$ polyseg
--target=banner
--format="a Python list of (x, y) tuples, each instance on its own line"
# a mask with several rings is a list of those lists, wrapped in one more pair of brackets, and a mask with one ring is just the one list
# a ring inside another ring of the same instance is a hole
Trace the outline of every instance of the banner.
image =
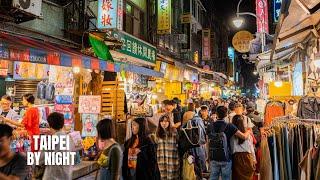
[(203, 29), (202, 32), (202, 60), (210, 60), (211, 56), (210, 49), (211, 51), (210, 44), (210, 29)]
[(256, 0), (256, 6), (257, 24), (257, 32), (262, 32), (269, 33), (268, 22), (268, 4), (267, 0)]
[(44, 64), (40, 64), (24, 62), (20, 62), (16, 61), (15, 63), (14, 61), (14, 71), (13, 78), (16, 80), (37, 80), (48, 79), (49, 69), (49, 65)]
[(157, 33), (160, 34), (171, 34), (171, 0), (158, 0), (158, 8), (157, 6), (158, 12), (158, 24)]
[(98, 10), (97, 25), (98, 29), (117, 29), (121, 30), (122, 28), (122, 6), (122, 0), (98, 0)]

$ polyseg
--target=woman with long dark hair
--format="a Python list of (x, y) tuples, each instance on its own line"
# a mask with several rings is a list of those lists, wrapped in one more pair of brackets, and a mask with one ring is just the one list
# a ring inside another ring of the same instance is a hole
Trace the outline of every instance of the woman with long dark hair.
[[(233, 164), (232, 175), (233, 179), (242, 180), (251, 180), (254, 174), (256, 161), (254, 148), (253, 141), (253, 137), (251, 136), (246, 140), (240, 139), (234, 136), (231, 139), (231, 148), (233, 156), (232, 166)], [(232, 123), (243, 133), (247, 132), (246, 131), (244, 125), (244, 119), (242, 115), (235, 115), (232, 120)]]
[(173, 128), (168, 115), (164, 115), (160, 117), (155, 140), (157, 144), (157, 160), (160, 172), (161, 178), (163, 180), (178, 180), (179, 178), (179, 164), (178, 143), (177, 132), (175, 128)]
[(152, 180), (160, 180), (160, 175), (156, 155), (156, 146), (148, 134), (147, 122), (145, 118), (137, 118), (132, 121), (132, 137), (125, 142), (125, 147), (123, 161), (122, 170), (123, 178), (127, 180), (145, 179)]

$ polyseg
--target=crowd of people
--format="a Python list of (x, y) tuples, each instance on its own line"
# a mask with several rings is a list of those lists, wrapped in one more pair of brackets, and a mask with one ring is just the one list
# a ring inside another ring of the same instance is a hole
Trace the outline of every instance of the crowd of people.
[[(122, 145), (116, 142), (114, 125), (111, 119), (100, 120), (96, 127), (97, 129), (96, 145), (100, 151), (97, 160), (100, 168), (97, 174), (97, 179), (116, 180), (122, 179), (129, 180), (141, 179), (156, 180), (202, 179), (225, 180), (235, 179), (240, 180), (250, 180), (254, 178), (257, 162), (256, 154), (259, 147), (259, 129), (262, 125), (262, 120), (255, 110), (255, 102), (244, 98), (236, 98), (225, 100), (220, 99), (205, 101), (201, 99), (190, 99), (185, 107), (177, 97), (172, 100), (163, 100), (163, 112), (156, 114), (152, 118), (140, 117), (134, 118), (131, 125), (131, 137)], [(4, 121), (8, 124), (0, 124), (0, 179), (25, 179), (30, 177), (30, 171), (26, 164), (25, 157), (18, 153), (10, 152), (10, 144), (13, 130), (12, 126), (23, 127), (33, 134), (38, 134), (38, 130), (33, 128), (31, 121), (37, 117), (29, 117), (28, 112), (32, 111), (33, 97), (24, 95), (24, 103), (28, 108), (27, 115), (21, 123), (14, 122), (8, 118)], [(67, 180), (72, 178), (70, 167), (60, 166), (49, 166), (45, 168), (43, 179), (52, 179), (54, 174)], [(52, 134), (65, 134), (62, 129), (64, 121), (62, 115), (58, 113), (49, 114), (48, 120)], [(4, 102), (9, 101), (5, 96)]]

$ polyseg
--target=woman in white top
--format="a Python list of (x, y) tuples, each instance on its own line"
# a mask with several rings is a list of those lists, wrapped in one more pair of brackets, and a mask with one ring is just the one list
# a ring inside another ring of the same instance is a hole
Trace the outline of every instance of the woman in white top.
[[(249, 136), (248, 140), (243, 140), (233, 136), (231, 140), (231, 148), (233, 156), (232, 166), (233, 164), (232, 175), (233, 179), (242, 180), (251, 180), (253, 177), (255, 171), (255, 167), (256, 161), (254, 148), (253, 141), (253, 136)], [(243, 116), (239, 115), (235, 115), (232, 120), (232, 122), (241, 132), (245, 133), (246, 131), (244, 125), (244, 121)]]

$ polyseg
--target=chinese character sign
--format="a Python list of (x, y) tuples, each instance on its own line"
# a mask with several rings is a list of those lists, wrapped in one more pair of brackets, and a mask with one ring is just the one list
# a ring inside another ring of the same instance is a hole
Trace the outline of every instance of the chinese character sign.
[(124, 32), (120, 31), (113, 31), (112, 34), (113, 37), (120, 40), (122, 43), (122, 48), (119, 50), (118, 51), (124, 54), (155, 64), (156, 62), (156, 56), (157, 56), (156, 52), (156, 48), (150, 44), (139, 39)]
[(157, 30), (158, 34), (170, 34), (171, 32), (171, 0), (158, 0), (158, 28)]
[(267, 0), (256, 0), (256, 6), (257, 24), (257, 32), (262, 32), (269, 33), (268, 22), (268, 4)]
[[(117, 28), (118, 24), (118, 20), (119, 16), (118, 12), (118, 0), (98, 0), (98, 8), (97, 27), (100, 29), (110, 29)], [(122, 12), (119, 12), (120, 13), (122, 14)], [(122, 9), (121, 7), (120, 9)]]
[(238, 31), (234, 36), (232, 40), (232, 44), (235, 49), (236, 50), (241, 53), (244, 53), (249, 52), (249, 45), (251, 40), (255, 38), (253, 36), (250, 32), (246, 31)]
[(273, 3), (273, 8), (274, 6), (273, 11), (273, 16), (274, 22), (278, 22), (280, 14), (281, 14), (281, 8), (282, 0), (274, 0)]
[(210, 60), (211, 51), (210, 50), (210, 29), (204, 29), (202, 32), (202, 59), (205, 60)]

